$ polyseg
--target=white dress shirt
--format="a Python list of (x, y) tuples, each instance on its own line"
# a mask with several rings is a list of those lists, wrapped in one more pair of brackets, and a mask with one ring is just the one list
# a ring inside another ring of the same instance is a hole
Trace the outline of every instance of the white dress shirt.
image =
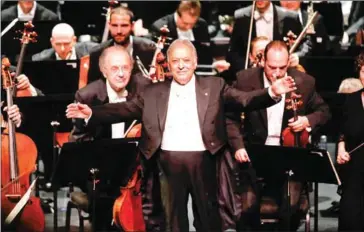
[[(66, 60), (77, 60), (77, 57), (75, 47), (73, 47), (71, 51), (71, 53), (67, 58)], [(57, 54), (59, 53), (55, 52), (56, 58), (56, 60), (62, 60), (62, 58)]]
[[(177, 29), (178, 38), (181, 39), (188, 39), (189, 41), (193, 41), (195, 40), (194, 35), (192, 29), (186, 30), (188, 31), (184, 31), (180, 30), (177, 26), (176, 31)], [(174, 18), (176, 25), (177, 23), (177, 21), (178, 15), (176, 11), (174, 14)]]
[(254, 11), (254, 16), (256, 27), (256, 33), (257, 37), (261, 36), (265, 36), (271, 40), (273, 40), (273, 19), (274, 15), (273, 10), (273, 6), (271, 2), (270, 5), (268, 9), (262, 14), (257, 10)]
[[(285, 94), (282, 94), (282, 98), (281, 101), (276, 104), (272, 106), (267, 108), (267, 117), (268, 135), (266, 140), (265, 145), (274, 145), (278, 146), (280, 145), (280, 141), (282, 125), (283, 116), (285, 104)], [(264, 73), (264, 87), (266, 88), (271, 86), (271, 85), (268, 79)]]
[(195, 85), (195, 75), (186, 85), (181, 85), (173, 80), (171, 84), (166, 120), (162, 138), (161, 149), (169, 151), (205, 151), (206, 149), (202, 137), (197, 108)]
[[(106, 84), (107, 92), (109, 100), (109, 103), (113, 103), (122, 102), (126, 101), (127, 91), (127, 90), (122, 91), (117, 93), (114, 89), (112, 89), (108, 80), (107, 79)], [(125, 123), (123, 122), (119, 123), (112, 124), (112, 138), (124, 138), (125, 127)]]
[(17, 4), (18, 19), (21, 21), (32, 21), (35, 15), (35, 12), (37, 3), (35, 0), (32, 8), (30, 12), (28, 13), (24, 13), (19, 4)]

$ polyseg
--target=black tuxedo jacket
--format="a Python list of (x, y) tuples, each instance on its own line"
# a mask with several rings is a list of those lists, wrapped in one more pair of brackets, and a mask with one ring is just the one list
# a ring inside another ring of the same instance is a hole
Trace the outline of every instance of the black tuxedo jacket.
[[(210, 46), (210, 36), (208, 32), (208, 24), (204, 19), (200, 17), (192, 29), (195, 41), (194, 44), (198, 53), (198, 64), (212, 64), (212, 52)], [(153, 35), (160, 36), (160, 28), (166, 24), (170, 32), (167, 36), (173, 40), (178, 38), (177, 28), (176, 23), (174, 19), (174, 12), (161, 18), (154, 22), (151, 26), (150, 30)], [(165, 50), (169, 47), (166, 45)]]
[[(230, 104), (241, 107), (237, 109), (247, 108), (258, 109), (276, 103), (269, 95), (267, 89), (261, 89), (251, 93), (241, 92), (226, 85), (223, 79), (215, 77), (196, 77), (196, 92), (197, 108), (202, 137), (207, 150), (212, 154), (217, 153), (227, 142), (224, 112), (224, 104)], [(130, 101), (121, 103), (109, 104), (99, 107), (92, 107), (93, 112), (89, 124), (114, 123), (133, 118), (141, 119), (143, 124), (142, 131), (142, 136), (139, 144), (139, 148), (142, 153), (149, 160), (160, 147), (165, 125), (170, 91), (171, 81), (165, 81), (165, 82), (149, 85), (144, 92)]]
[[(245, 112), (245, 116), (243, 124), (241, 128), (240, 112), (228, 113), (227, 122), (227, 131), (230, 145), (235, 151), (244, 147), (244, 142), (259, 144), (264, 144), (266, 140), (268, 132), (267, 109), (260, 109), (260, 110)], [(293, 77), (295, 80), (297, 88), (297, 92), (302, 95), (303, 106), (298, 109), (298, 115), (306, 115), (313, 130), (317, 129), (317, 127), (324, 124), (329, 120), (330, 116), (329, 107), (315, 90), (315, 82), (314, 78), (304, 73), (300, 72), (295, 69), (289, 68), (288, 71), (288, 75)], [(233, 87), (245, 91), (252, 91), (264, 88), (263, 72), (263, 68), (251, 68), (237, 73), (237, 80), (234, 82)], [(285, 110), (283, 115), (282, 130), (287, 126), (289, 119), (293, 117), (293, 111)]]
[[(57, 21), (59, 20), (57, 15), (55, 13), (48, 9), (43, 6), (37, 0), (37, 4), (33, 21)], [(17, 4), (14, 5), (2, 11), (1, 12), (1, 21), (11, 21), (18, 17)]]
[[(139, 37), (133, 36), (133, 55), (134, 61), (137, 55), (148, 70), (149, 70), (149, 66), (153, 58), (156, 47), (154, 42), (146, 38)], [(90, 59), (88, 75), (88, 83), (104, 77), (103, 76), (99, 68), (99, 58), (102, 54), (103, 50), (113, 45), (114, 41), (112, 39), (103, 43), (98, 46), (94, 47), (90, 53)], [(135, 61), (134, 63), (134, 68), (133, 72), (135, 73), (139, 71)]]
[[(247, 47), (249, 31), (250, 24), (251, 10), (252, 5), (244, 8), (236, 10), (234, 14), (235, 22), (234, 27), (231, 38), (229, 50), (227, 54), (227, 60), (231, 65), (231, 69), (234, 74), (240, 70), (244, 69)], [(299, 35), (302, 29), (301, 24), (299, 20), (298, 14), (292, 11), (285, 10), (284, 8), (277, 6), (273, 4), (274, 12), (273, 21), (273, 40), (279, 40), (283, 41), (283, 39), (287, 34), (291, 30), (294, 34)], [(251, 39), (255, 38), (257, 36), (256, 32), (255, 21), (254, 19), (253, 23)]]
[[(76, 43), (75, 46), (76, 55), (77, 59), (79, 59), (84, 56), (88, 55), (93, 47), (97, 46), (99, 44), (92, 42), (84, 42), (80, 43)], [(43, 61), (56, 60), (56, 54), (54, 49), (53, 48), (49, 48), (49, 49), (44, 50), (41, 52), (33, 55), (32, 58), (33, 61)]]
[[(109, 99), (107, 94), (106, 83), (105, 79), (98, 79), (81, 89), (76, 92), (75, 97), (75, 101), (92, 106), (96, 106), (103, 105), (109, 103)], [(85, 127), (84, 120), (76, 119), (73, 121), (74, 125), (69, 138), (71, 142), (80, 141), (99, 140), (97, 139), (111, 138), (111, 125), (106, 125), (94, 127)], [(129, 83), (126, 88), (128, 91), (127, 101), (129, 101), (137, 94), (143, 91), (145, 87), (151, 83), (151, 81), (143, 76), (139, 73), (132, 76)], [(131, 125), (131, 121), (125, 121), (125, 130)]]

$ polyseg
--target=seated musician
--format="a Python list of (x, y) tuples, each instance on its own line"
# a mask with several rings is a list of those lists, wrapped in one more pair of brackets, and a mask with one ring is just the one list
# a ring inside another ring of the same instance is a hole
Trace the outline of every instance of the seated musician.
[[(251, 34), (251, 38), (254, 38), (258, 36), (265, 36), (271, 40), (283, 40), (289, 31), (291, 31), (298, 36), (302, 29), (298, 16), (295, 12), (288, 11), (279, 6), (272, 4), (271, 1), (264, 0), (256, 1), (256, 9), (253, 16), (253, 22)], [(251, 14), (251, 6), (250, 6), (236, 10), (234, 14), (234, 19), (235, 23), (230, 42), (230, 47), (227, 56), (227, 60), (231, 65), (231, 72), (235, 74), (237, 72), (245, 68), (244, 66), (248, 42)], [(300, 57), (306, 55), (299, 49), (297, 53), (291, 54), (291, 60), (298, 60)]]
[(75, 60), (79, 59), (84, 56), (89, 54), (90, 50), (98, 43), (88, 42), (77, 43), (77, 38), (74, 33), (74, 29), (69, 24), (65, 23), (60, 23), (53, 27), (52, 31), (52, 35), (50, 41), (52, 48), (44, 50), (41, 52), (33, 55), (32, 58), (33, 61), (56, 60)]
[(17, 18), (21, 21), (57, 21), (59, 20), (57, 14), (48, 9), (42, 5), (38, 2), (33, 0), (19, 0), (17, 4), (10, 7), (1, 11), (1, 21), (11, 21)]
[[(317, 18), (313, 23), (313, 27), (314, 31), (308, 31), (307, 36), (310, 41), (310, 46), (305, 46), (305, 49), (307, 49), (306, 55), (311, 55), (318, 56), (327, 54), (330, 49), (330, 42), (328, 34), (325, 26), (323, 17), (319, 14)], [(300, 22), (303, 28), (309, 19), (313, 14), (307, 10), (301, 9), (302, 1), (298, 0), (292, 1), (280, 1), (280, 5), (284, 8), (297, 12), (299, 16)], [(312, 11), (313, 13), (313, 8)]]
[[(237, 73), (237, 79), (233, 86), (241, 90), (247, 91), (251, 91), (268, 87), (278, 79), (288, 75), (294, 78), (297, 85), (297, 93), (301, 95), (301, 99), (304, 103), (298, 110), (299, 115), (297, 121), (294, 121), (292, 112), (285, 110), (285, 99), (291, 95), (282, 95), (282, 101), (277, 104), (266, 109), (248, 112), (244, 112), (244, 120), (241, 124), (241, 112), (236, 112), (227, 114), (227, 131), (230, 145), (232, 146), (236, 162), (241, 163), (246, 163), (250, 162), (249, 156), (245, 148), (245, 143), (250, 144), (256, 144), (282, 146), (282, 130), (288, 127), (295, 132), (299, 132), (304, 130), (311, 131), (315, 130), (320, 126), (326, 123), (330, 116), (328, 105), (323, 100), (319, 94), (315, 91), (315, 80), (313, 77), (289, 67), (289, 56), (287, 47), (285, 43), (281, 41), (272, 41), (266, 46), (263, 57), (264, 67), (251, 68)], [(239, 184), (242, 188), (235, 200), (238, 208), (233, 214), (241, 217), (233, 223), (233, 219), (230, 220), (231, 223), (230, 228), (241, 230), (249, 228), (256, 229), (260, 227), (260, 204), (257, 195), (268, 195), (275, 199), (279, 208), (280, 218), (280, 229), (289, 222), (285, 221), (283, 216), (286, 210), (281, 207), (285, 204), (282, 198), (282, 188), (284, 185), (284, 179), (279, 177), (275, 178), (272, 172), (272, 178), (264, 178), (265, 185), (263, 189), (256, 188), (256, 180), (253, 174), (255, 172), (251, 166), (244, 168), (239, 164), (241, 181), (234, 184)], [(290, 229), (294, 230), (298, 228), (300, 216), (299, 207), (299, 201), (303, 187), (303, 183), (291, 181), (290, 185), (291, 197), (291, 209), (292, 217)], [(231, 196), (220, 196), (220, 198), (231, 199)], [(222, 211), (225, 216), (230, 213)]]
[(201, 9), (201, 3), (197, 0), (190, 1), (182, 0), (177, 8), (176, 12), (167, 15), (157, 20), (152, 24), (150, 29), (150, 33), (158, 35), (160, 34), (160, 28), (166, 24), (170, 32), (167, 36), (174, 40), (178, 38), (183, 39), (187, 39), (191, 41), (195, 41), (203, 45), (208, 50), (199, 50), (200, 46), (196, 46), (198, 53), (198, 60), (199, 64), (207, 65), (212, 64), (213, 68), (216, 68), (218, 72), (222, 72), (230, 67), (230, 64), (223, 60), (216, 61), (213, 63), (211, 47), (210, 46), (210, 35), (208, 32), (208, 26), (205, 20), (200, 17)]
[[(124, 47), (120, 46), (112, 46), (103, 50), (99, 60), (99, 67), (103, 74), (104, 79), (99, 79), (89, 84), (75, 93), (75, 101), (92, 106), (102, 105), (108, 103), (128, 101), (137, 94), (143, 91), (146, 86), (152, 82), (139, 73), (132, 75), (133, 63), (132, 57)], [(124, 138), (125, 134), (132, 123), (132, 121), (117, 123), (109, 126), (105, 125), (92, 128), (85, 126), (83, 120), (75, 120), (73, 129), (69, 139), (72, 142), (78, 142), (103, 139), (108, 138)], [(114, 187), (109, 188), (101, 186), (106, 195), (111, 195), (111, 198), (106, 198), (100, 201), (96, 206), (99, 209), (97, 214), (103, 216), (97, 216), (98, 221), (96, 223), (97, 228), (111, 230), (110, 223), (112, 216), (112, 205), (115, 199), (114, 191)], [(143, 195), (143, 208), (145, 215), (151, 214), (155, 215), (158, 213), (153, 213), (153, 204), (151, 198), (151, 193), (154, 181), (158, 181), (158, 171), (155, 169), (154, 170), (148, 169), (146, 165), (150, 168), (156, 168), (151, 162), (144, 162), (145, 180), (144, 184), (148, 184)], [(149, 217), (145, 224), (154, 222)], [(154, 174), (149, 175), (146, 173), (150, 170)], [(86, 187), (82, 186), (83, 190), (89, 192)]]
[[(133, 31), (134, 19), (134, 15), (132, 11), (126, 7), (120, 6), (119, 7), (112, 9), (110, 13), (109, 28), (111, 39), (97, 46), (90, 52), (89, 65), (89, 69), (87, 75), (88, 83), (98, 79), (102, 76), (101, 70), (99, 68), (99, 58), (104, 49), (113, 46), (121, 46), (125, 48), (133, 58), (135, 60), (136, 56), (138, 56), (146, 68), (151, 62), (153, 58), (156, 47), (154, 42), (146, 38), (138, 37), (132, 35)], [(134, 68), (138, 66), (135, 65)]]

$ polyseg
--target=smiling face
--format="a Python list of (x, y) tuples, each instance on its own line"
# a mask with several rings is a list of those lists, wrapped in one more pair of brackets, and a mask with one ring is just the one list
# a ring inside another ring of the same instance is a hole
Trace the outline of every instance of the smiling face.
[(117, 92), (119, 92), (125, 88), (130, 81), (131, 73), (133, 66), (132, 62), (128, 53), (124, 50), (120, 50), (116, 48), (115, 49), (109, 50), (103, 59), (102, 66), (102, 72), (105, 78), (108, 80), (111, 87), (113, 89)]
[(168, 51), (168, 62), (169, 68), (172, 74), (175, 81), (182, 85), (187, 84), (191, 79), (197, 66), (197, 55), (195, 50), (193, 46), (190, 42), (182, 42), (182, 40), (177, 40), (171, 44), (170, 48)]

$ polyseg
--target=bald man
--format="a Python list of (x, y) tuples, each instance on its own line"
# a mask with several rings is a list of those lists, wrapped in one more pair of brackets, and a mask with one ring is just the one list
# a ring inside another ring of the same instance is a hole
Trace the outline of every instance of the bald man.
[(87, 42), (77, 43), (77, 38), (74, 33), (74, 29), (70, 25), (66, 23), (58, 23), (52, 30), (52, 35), (50, 39), (51, 44), (52, 48), (44, 50), (43, 51), (32, 56), (32, 61), (56, 60), (75, 60), (79, 59), (83, 56), (88, 55), (91, 49), (92, 48), (97, 45), (97, 43)]

